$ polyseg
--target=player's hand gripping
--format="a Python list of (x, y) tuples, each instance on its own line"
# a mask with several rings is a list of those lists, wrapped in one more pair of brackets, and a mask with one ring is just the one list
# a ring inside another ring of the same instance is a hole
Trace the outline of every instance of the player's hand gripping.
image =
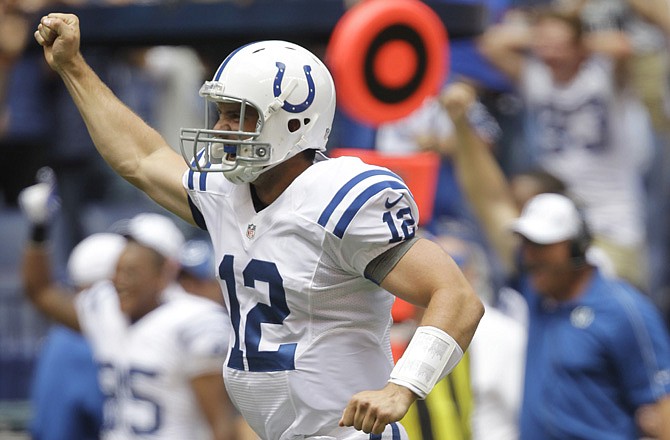
[(355, 394), (348, 404), (339, 423), (340, 426), (351, 426), (366, 433), (382, 434), (387, 424), (400, 420), (406, 413), (411, 405), (418, 397), (407, 388), (393, 383), (388, 383), (383, 389), (375, 391), (365, 391)]
[(45, 58), (50, 67), (56, 71), (61, 71), (79, 55), (80, 41), (80, 33), (78, 17), (71, 14), (51, 13), (42, 18), (34, 35), (36, 40), (44, 49)]

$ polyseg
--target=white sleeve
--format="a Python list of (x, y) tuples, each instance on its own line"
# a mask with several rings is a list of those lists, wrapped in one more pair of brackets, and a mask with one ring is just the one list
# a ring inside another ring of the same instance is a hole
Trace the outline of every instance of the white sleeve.
[(363, 275), (369, 262), (387, 250), (406, 240), (414, 237), (419, 219), (417, 206), (408, 188), (400, 178), (389, 172), (363, 179), (351, 190), (334, 211), (325, 228), (333, 235), (335, 257), (345, 270)]

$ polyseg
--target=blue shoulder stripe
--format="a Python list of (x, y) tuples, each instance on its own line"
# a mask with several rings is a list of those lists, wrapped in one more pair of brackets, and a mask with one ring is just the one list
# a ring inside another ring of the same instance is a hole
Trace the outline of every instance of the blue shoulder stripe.
[[(195, 172), (192, 168), (189, 169), (188, 180), (187, 185), (190, 190), (194, 190), (194, 176)], [(199, 161), (202, 157), (206, 149), (202, 149), (191, 162), (191, 167), (195, 167)], [(203, 174), (207, 173), (201, 173), (200, 180), (200, 187), (204, 192), (203, 185), (204, 187)], [(205, 179), (206, 181), (206, 176)]]
[(387, 188), (398, 189), (404, 189), (409, 192), (408, 188), (403, 184), (401, 182), (388, 180), (376, 183), (369, 187), (358, 196), (354, 200), (345, 211), (335, 227), (333, 232), (338, 238), (342, 238), (347, 228), (355, 216), (361, 208), (371, 197)]
[[(207, 172), (201, 172), (199, 181), (200, 191), (206, 191), (206, 183), (207, 177), (209, 173)], [(204, 168), (208, 168), (211, 164), (212, 163), (208, 161)]]
[(335, 210), (353, 187), (360, 182), (369, 177), (380, 175), (387, 175), (401, 179), (395, 174), (386, 170), (370, 170), (359, 174), (351, 179), (344, 185), (338, 191), (319, 217), (318, 224), (324, 228)]

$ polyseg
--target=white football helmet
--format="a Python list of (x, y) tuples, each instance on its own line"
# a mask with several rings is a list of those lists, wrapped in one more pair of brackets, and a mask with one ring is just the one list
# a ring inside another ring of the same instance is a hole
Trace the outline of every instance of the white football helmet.
[[(210, 116), (206, 114), (206, 129), (181, 128), (181, 153), (193, 171), (220, 171), (235, 184), (253, 182), (261, 173), (307, 149), (325, 150), (335, 111), (335, 90), (331, 75), (324, 63), (309, 51), (295, 44), (282, 41), (261, 41), (243, 46), (232, 52), (219, 67), (211, 81), (206, 81), (200, 90), (200, 96), (205, 97), (208, 114), (212, 103), (231, 102), (240, 104), (240, 131), (226, 131), (209, 129)], [(254, 132), (243, 132), (242, 124), (249, 105), (257, 111), (259, 118)]]

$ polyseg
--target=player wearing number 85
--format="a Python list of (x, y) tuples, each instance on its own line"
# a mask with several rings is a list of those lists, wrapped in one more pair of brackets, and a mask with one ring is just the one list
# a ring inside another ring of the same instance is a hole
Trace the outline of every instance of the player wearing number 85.
[[(102, 438), (106, 440), (124, 439), (165, 440), (198, 439), (234, 440), (234, 412), (220, 375), (220, 365), (224, 358), (229, 330), (224, 309), (213, 301), (186, 293), (175, 281), (178, 268), (177, 257), (184, 237), (171, 220), (158, 214), (140, 214), (129, 221), (124, 231), (127, 241), (120, 237), (122, 249), (111, 280), (98, 281), (75, 296), (66, 291), (50, 278), (50, 266), (47, 247), (36, 233), (26, 248), (23, 264), (25, 293), (38, 309), (53, 319), (83, 334), (90, 343), (98, 370), (98, 380), (104, 396)], [(41, 189), (39, 184), (21, 192), (22, 201)], [(34, 208), (40, 204), (33, 196), (30, 205)], [(36, 225), (36, 232), (45, 226)], [(33, 223), (37, 219), (28, 214)]]
[[(289, 42), (265, 41), (243, 46), (229, 55), (199, 92), (215, 115), (206, 127), (181, 129), (182, 151), (187, 163), (152, 129), (125, 107), (98, 78), (80, 55), (78, 17), (64, 14), (50, 14), (42, 19), (35, 34), (50, 66), (61, 75), (85, 121), (98, 150), (114, 170), (178, 216), (209, 231), (215, 251), (222, 288), (233, 329), (224, 375), (230, 397), (251, 426), (263, 440), (340, 439), (407, 439), (404, 429), (397, 423), (415, 399), (425, 397), (435, 383), (455, 366), (469, 345), (484, 308), (451, 258), (432, 242), (415, 237), (418, 220), (417, 206), (403, 181), (387, 169), (370, 166), (354, 158), (322, 160), (335, 109), (335, 92), (331, 75), (321, 61), (305, 49)], [(401, 360), (393, 367), (389, 339), (393, 295), (426, 308), (421, 325)], [(426, 346), (435, 347), (439, 357), (426, 352)]]

